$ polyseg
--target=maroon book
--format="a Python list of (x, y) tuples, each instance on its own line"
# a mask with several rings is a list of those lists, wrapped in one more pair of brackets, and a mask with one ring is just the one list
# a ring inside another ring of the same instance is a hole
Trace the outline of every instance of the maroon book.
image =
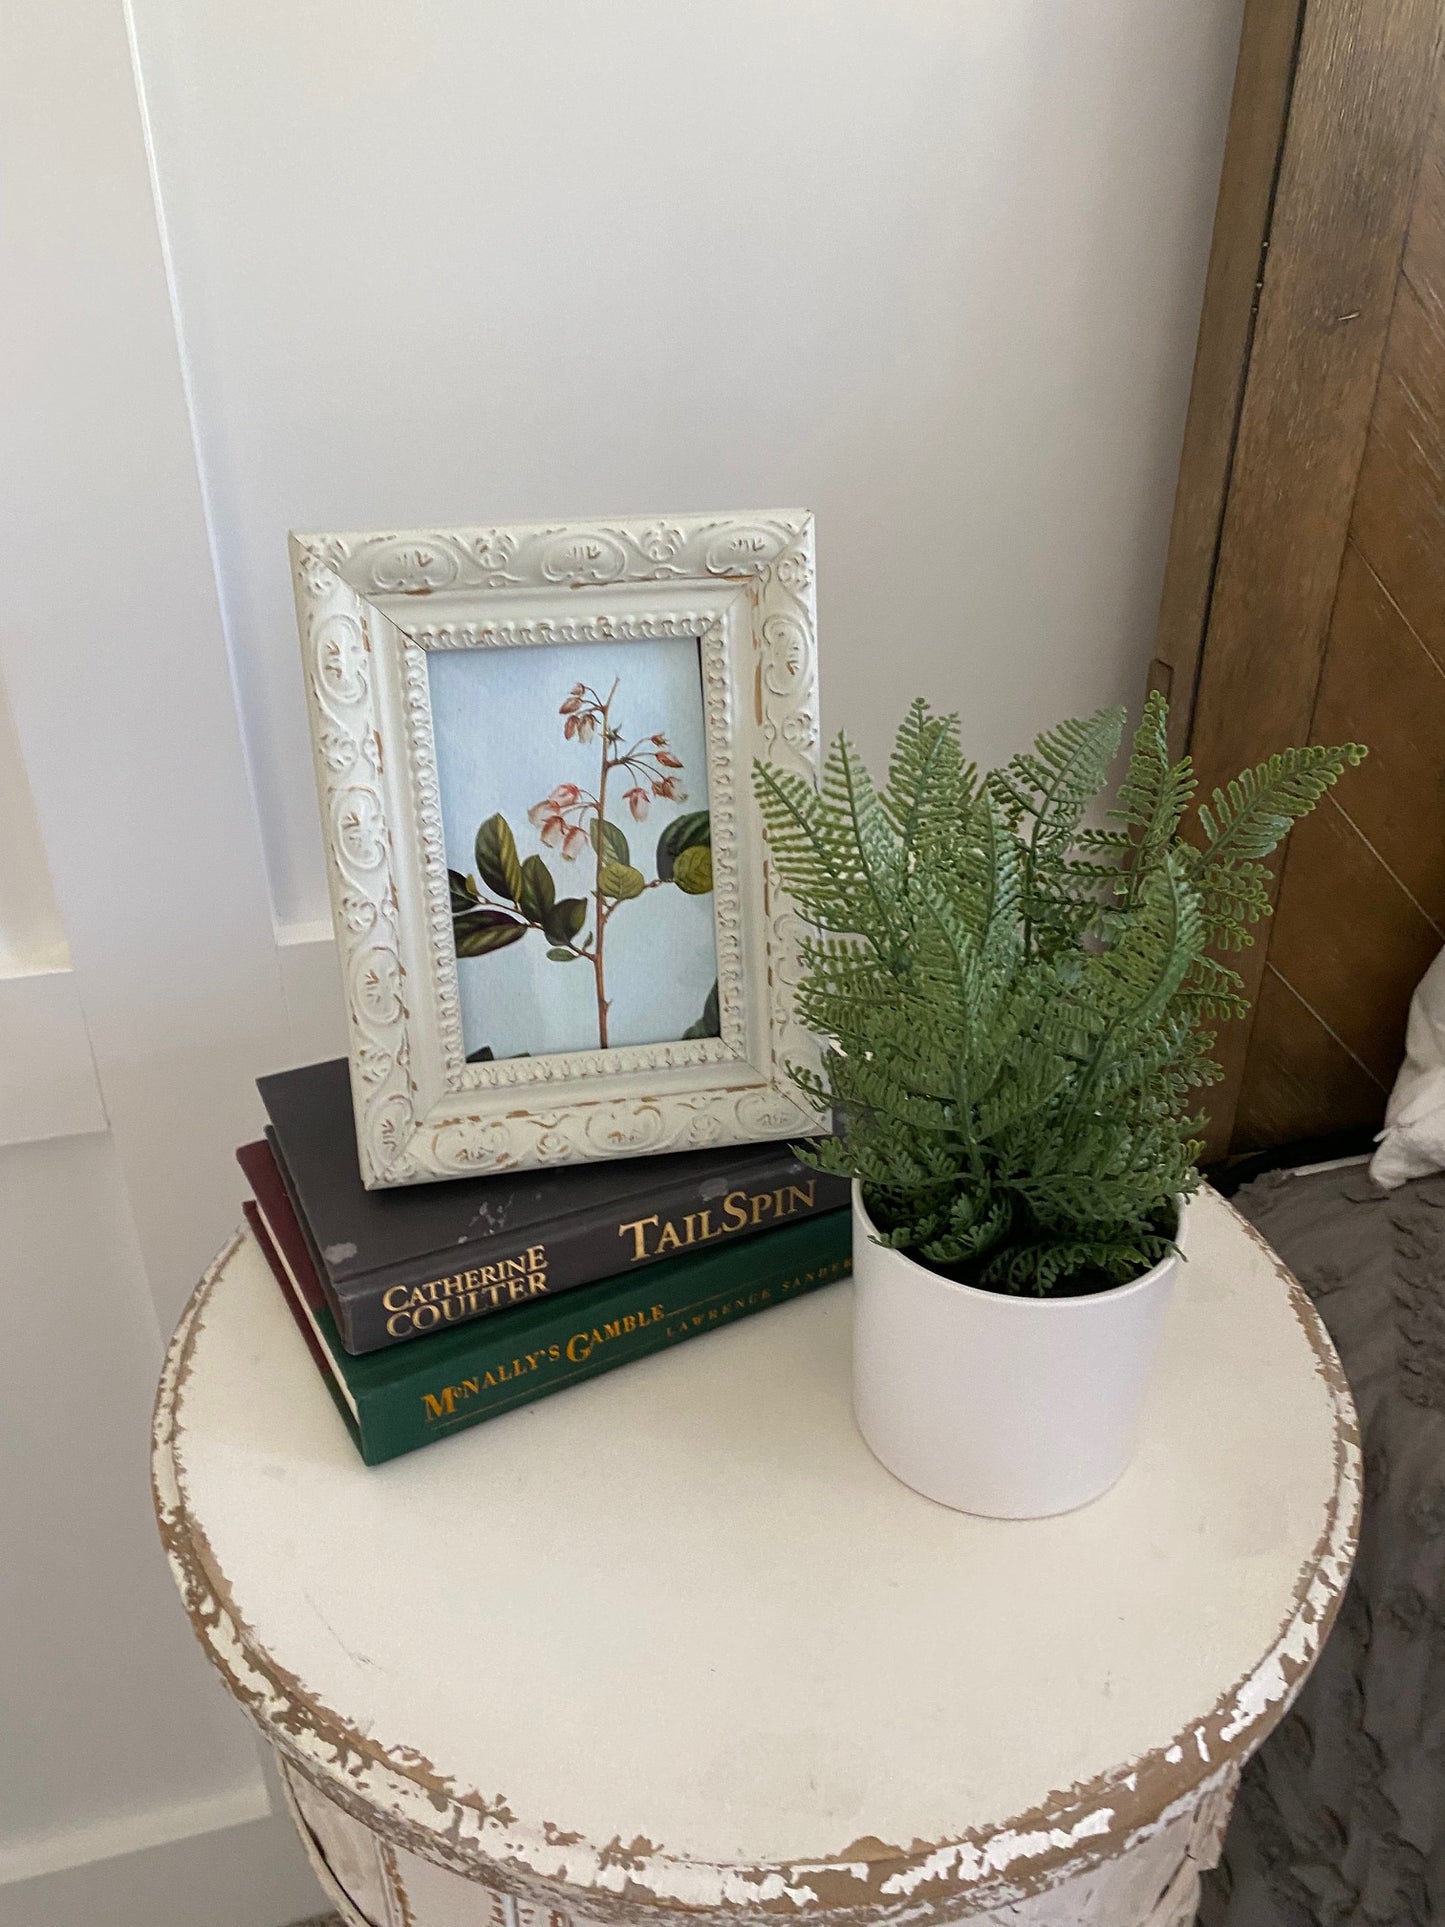
[(326, 1295), (307, 1240), (269, 1142), (263, 1139), (240, 1147), (235, 1156), (248, 1182), (271, 1248), (267, 1255), (276, 1263), (284, 1264), (292, 1292), (297, 1292), (314, 1309), (327, 1304)]
[(253, 1199), (243, 1201), (243, 1212), (248, 1229), (269, 1265), (282, 1296), (342, 1419), (360, 1450), (361, 1446), (359, 1428), (355, 1412), (347, 1410), (346, 1395), (338, 1383), (334, 1366), (311, 1319), (307, 1315), (298, 1295), (297, 1286), (271, 1235), (261, 1209)]

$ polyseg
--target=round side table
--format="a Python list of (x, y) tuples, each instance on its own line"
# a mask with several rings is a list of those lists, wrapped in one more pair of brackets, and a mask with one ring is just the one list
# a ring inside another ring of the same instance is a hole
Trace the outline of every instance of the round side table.
[(816, 1927), (955, 1921), (1178, 1927), (1194, 1919), (1199, 1869), (1213, 1862), (1241, 1764), (1281, 1716), (1319, 1651), (1346, 1582), (1358, 1525), (1360, 1469), (1352, 1406), (1329, 1342), (1301, 1291), (1231, 1208), (1207, 1191), (1192, 1204), (1188, 1250), (1135, 1463), (1114, 1490), (1080, 1513), (1010, 1524), (954, 1514), (906, 1490), (870, 1458), (849, 1408), (849, 1286), (840, 1284), (370, 1471), (358, 1462), (256, 1247), (239, 1236), (195, 1291), (169, 1352), (157, 1406), (154, 1470), (160, 1526), (186, 1606), (213, 1663), (274, 1748), (301, 1833), (336, 1907), (357, 1927), (550, 1927), (798, 1921)]

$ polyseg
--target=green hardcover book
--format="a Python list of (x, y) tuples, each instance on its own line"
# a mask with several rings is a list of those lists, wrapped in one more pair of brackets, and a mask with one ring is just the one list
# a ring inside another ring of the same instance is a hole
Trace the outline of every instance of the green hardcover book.
[(748, 1239), (654, 1265), (437, 1334), (409, 1345), (358, 1355), (346, 1352), (324, 1303), (306, 1302), (253, 1206), (246, 1215), (363, 1460), (375, 1465), (464, 1428), (843, 1277), (851, 1271), (851, 1211), (828, 1212)]

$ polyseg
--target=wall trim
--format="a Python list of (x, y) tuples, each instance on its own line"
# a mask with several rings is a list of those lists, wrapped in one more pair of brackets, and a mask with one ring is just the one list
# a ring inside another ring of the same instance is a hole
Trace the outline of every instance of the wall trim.
[(274, 933), (295, 1062), (305, 1062), (346, 1055), (349, 1041), (339, 958), (329, 917), (319, 920), (278, 924)]
[[(288, 1816), (268, 1810), (265, 1815), (143, 1845), (134, 1840), (129, 1851), (93, 1859), (2, 1887), (5, 1927), (138, 1927), (279, 1927), (329, 1914), (330, 1908)], [(183, 1814), (180, 1807), (168, 1809), (175, 1825)]]
[(329, 917), (314, 920), (278, 923), (275, 930), (277, 946), (282, 948), (309, 945), (325, 945), (334, 947), (334, 936), (332, 923)]
[(108, 1125), (77, 982), (69, 966), (26, 969), (0, 975), (0, 1147), (108, 1130)]
[(247, 1781), (199, 1799), (173, 1802), (128, 1815), (31, 1836), (0, 1847), (0, 1886), (34, 1879), (90, 1863), (162, 1848), (192, 1837), (244, 1825), (273, 1816), (269, 1792), (259, 1775)]

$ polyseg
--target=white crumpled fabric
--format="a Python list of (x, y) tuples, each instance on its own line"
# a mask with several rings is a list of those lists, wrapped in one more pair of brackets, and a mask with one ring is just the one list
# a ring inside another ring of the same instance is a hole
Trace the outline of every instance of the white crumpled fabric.
[(1445, 952), (1441, 953), (1423, 977), (1412, 998), (1407, 1025), (1406, 1055), (1387, 1105), (1385, 1125), (1370, 1166), (1370, 1176), (1387, 1189), (1445, 1168)]

